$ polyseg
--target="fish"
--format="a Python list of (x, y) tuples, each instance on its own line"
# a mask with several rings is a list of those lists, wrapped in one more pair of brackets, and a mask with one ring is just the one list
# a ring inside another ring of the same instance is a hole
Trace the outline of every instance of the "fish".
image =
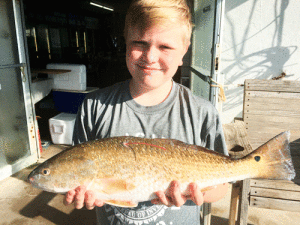
[(180, 182), (180, 190), (186, 196), (190, 195), (188, 185), (192, 182), (196, 183), (201, 190), (205, 190), (216, 185), (251, 178), (276, 179), (283, 179), (290, 180), (294, 179), (296, 174), (293, 165), (289, 148), (289, 140), (290, 132), (286, 131), (278, 135), (243, 158), (235, 159), (200, 146), (192, 145), (173, 139), (151, 139), (127, 136), (106, 138), (90, 141), (70, 147), (41, 164), (29, 174), (28, 179), (32, 185), (45, 191), (64, 194), (70, 190), (82, 185), (86, 186), (88, 190), (94, 191), (96, 198), (102, 200), (108, 204), (123, 207), (136, 207), (139, 202), (149, 201), (157, 197), (155, 192), (160, 190), (166, 191), (172, 181), (176, 180)]

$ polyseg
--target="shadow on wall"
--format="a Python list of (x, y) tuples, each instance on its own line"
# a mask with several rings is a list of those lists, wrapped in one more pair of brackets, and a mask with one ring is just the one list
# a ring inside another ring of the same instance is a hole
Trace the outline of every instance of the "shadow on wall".
[[(269, 15), (273, 10), (273, 19), (268, 23), (260, 20), (256, 17), (263, 15), (261, 0), (248, 0), (244, 1), (234, 0), (226, 3), (225, 16), (227, 27), (224, 28), (227, 30), (228, 37), (224, 37), (228, 40), (227, 44), (233, 46), (223, 51), (222, 63), (227, 66), (221, 71), (224, 76), (224, 84), (227, 85), (226, 90), (227, 102), (223, 106), (223, 111), (231, 110), (235, 109), (235, 114), (240, 114), (242, 109), (243, 93), (244, 91), (242, 87), (236, 86), (242, 84), (245, 79), (270, 79), (278, 76), (284, 72), (284, 68), (294, 66), (293, 64), (285, 65), (291, 57), (299, 48), (296, 46), (282, 46), (283, 32), (286, 10), (291, 0), (275, 0), (265, 3), (269, 5)], [(246, 24), (237, 24), (237, 17), (232, 20), (230, 11), (246, 3), (250, 6), (240, 8), (245, 11), (245, 16), (248, 15)], [(287, 78), (295, 75), (293, 74), (287, 74)], [(262, 47), (265, 42), (268, 48)], [(257, 40), (261, 40), (262, 43), (257, 43)], [(257, 28), (260, 25), (264, 26), (261, 28)], [(237, 31), (242, 28), (243, 32)], [(252, 31), (256, 29), (257, 33)], [(272, 32), (269, 37), (270, 31)], [(263, 17), (258, 18), (263, 19)]]
[[(293, 53), (298, 49), (294, 46), (289, 47), (274, 47), (262, 50), (240, 58), (233, 60), (233, 62), (230, 66), (226, 67), (223, 71), (224, 74), (230, 74), (232, 70), (236, 70), (236, 67), (240, 68), (237, 73), (231, 74), (230, 80), (226, 81), (227, 85), (229, 84), (237, 83), (236, 81), (240, 79), (268, 79), (274, 77), (278, 75), (278, 71), (282, 71), (282, 69), (285, 64), (289, 59)], [(226, 104), (224, 104), (223, 109), (225, 111), (231, 109), (238, 104), (241, 99), (241, 96), (243, 96), (244, 90), (242, 87), (234, 87), (226, 90), (226, 96), (231, 96)], [(250, 65), (250, 67), (248, 62), (257, 62), (253, 64)], [(293, 76), (293, 74), (289, 74), (285, 76), (288, 77)]]
[[(275, 47), (269, 48), (238, 58), (231, 64), (223, 70), (223, 73), (226, 74), (230, 73), (234, 68), (239, 66), (240, 72), (233, 75), (231, 75), (230, 79), (233, 83), (233, 81), (244, 77), (246, 78), (251, 76), (257, 79), (261, 79), (270, 78), (273, 76), (278, 74), (278, 71), (281, 71), (286, 62), (287, 62), (293, 53), (297, 50), (297, 46), (291, 46), (289, 47)], [(256, 63), (250, 63), (254, 61)], [(292, 75), (287, 75), (290, 76)]]

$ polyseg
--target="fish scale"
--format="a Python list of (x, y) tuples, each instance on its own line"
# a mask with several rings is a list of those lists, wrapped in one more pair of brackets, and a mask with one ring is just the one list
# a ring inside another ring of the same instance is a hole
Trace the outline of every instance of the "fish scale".
[(293, 179), (295, 174), (289, 149), (289, 132), (283, 132), (253, 152), (241, 159), (233, 159), (229, 157), (196, 145), (189, 145), (176, 140), (166, 139), (150, 139), (134, 137), (113, 137), (82, 143), (60, 153), (42, 164), (32, 171), (28, 178), (31, 184), (46, 191), (60, 193), (64, 193), (81, 185), (85, 185), (96, 194), (97, 198), (104, 200), (106, 203), (123, 207), (134, 207), (140, 202), (151, 200), (156, 197), (155, 192), (161, 190), (166, 191), (173, 180), (179, 181), (181, 190), (184, 195), (189, 195), (187, 187), (191, 182), (195, 182), (202, 189), (219, 184), (248, 178)]

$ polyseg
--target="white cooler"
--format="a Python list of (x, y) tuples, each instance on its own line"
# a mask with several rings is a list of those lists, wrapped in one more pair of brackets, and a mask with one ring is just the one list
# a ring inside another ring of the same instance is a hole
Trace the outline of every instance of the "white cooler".
[(51, 64), (47, 64), (46, 68), (49, 69), (60, 69), (71, 70), (71, 72), (64, 73), (60, 74), (48, 74), (49, 78), (53, 78), (53, 89), (72, 90), (85, 91), (86, 89), (86, 66), (81, 64), (58, 64), (60, 63), (54, 64), (55, 63)]
[(75, 121), (76, 117), (76, 114), (65, 113), (61, 113), (56, 116), (49, 119), (49, 125), (51, 137), (53, 143), (56, 144), (72, 145), (72, 139), (74, 128)]

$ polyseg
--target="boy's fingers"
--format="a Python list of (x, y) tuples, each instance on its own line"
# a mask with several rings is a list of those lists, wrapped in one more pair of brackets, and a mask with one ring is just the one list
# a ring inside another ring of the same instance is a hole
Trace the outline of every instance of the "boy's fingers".
[(178, 207), (182, 206), (186, 201), (187, 200), (186, 197), (181, 194), (179, 183), (178, 181), (172, 181), (169, 189), (169, 194), (171, 198), (172, 202), (172, 204)]
[(200, 206), (201, 205), (203, 204), (203, 195), (201, 191), (198, 186), (194, 183), (191, 183), (189, 186), (190, 191), (190, 195), (191, 199), (195, 204)]
[(156, 192), (157, 197), (158, 197), (157, 199), (153, 199), (152, 202), (154, 204), (163, 204), (168, 206), (169, 205), (169, 201), (167, 197), (163, 191), (160, 191)]
[(105, 203), (104, 201), (96, 199), (94, 205), (98, 207), (102, 207)]
[(85, 196), (85, 205), (88, 210), (92, 210), (95, 206), (95, 196), (93, 191), (86, 191)]
[(160, 191), (156, 192), (156, 194), (158, 198), (151, 201), (154, 204), (162, 204), (166, 205), (170, 207), (170, 206), (174, 205), (178, 207), (182, 206), (186, 201), (187, 199), (187, 197), (182, 195), (180, 190), (179, 183), (178, 181), (172, 181), (168, 190), (167, 196), (164, 192)]
[(71, 204), (74, 203), (75, 208), (80, 209), (84, 207), (84, 204), (88, 210), (92, 210), (95, 206), (102, 207), (105, 203), (104, 201), (95, 199), (95, 194), (94, 192), (89, 190), (87, 192), (85, 186), (82, 186), (78, 187), (74, 190), (70, 190), (65, 196), (63, 202), (66, 206)]
[(80, 209), (83, 208), (84, 204), (84, 200), (85, 196), (86, 188), (85, 186), (80, 186), (76, 188), (75, 191), (76, 192), (74, 204), (76, 209)]
[(75, 190), (70, 190), (65, 196), (63, 202), (65, 206), (67, 206), (73, 203), (74, 202), (75, 192), (76, 194)]

